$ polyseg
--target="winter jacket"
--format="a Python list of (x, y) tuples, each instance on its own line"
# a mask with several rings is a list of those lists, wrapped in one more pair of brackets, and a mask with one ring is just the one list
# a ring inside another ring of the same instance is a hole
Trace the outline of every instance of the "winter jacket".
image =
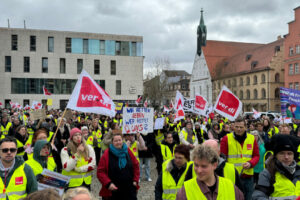
[(154, 148), (154, 145), (156, 145), (155, 140), (153, 133), (149, 133), (146, 135), (141, 134), (141, 136), (143, 139), (145, 143), (145, 145), (147, 148), (147, 150), (139, 150), (139, 157), (142, 158), (151, 158), (153, 157), (152, 153)]
[[(104, 153), (101, 158), (97, 169), (97, 176), (102, 185), (102, 187), (99, 193), (100, 196), (104, 197), (108, 197), (112, 195), (110, 190), (108, 190), (109, 185), (112, 183), (112, 182), (108, 174), (109, 174), (109, 148), (105, 150)], [(139, 181), (140, 170), (139, 169), (139, 163), (129, 148), (127, 150), (133, 166), (133, 178), (132, 183), (134, 182), (138, 183)]]

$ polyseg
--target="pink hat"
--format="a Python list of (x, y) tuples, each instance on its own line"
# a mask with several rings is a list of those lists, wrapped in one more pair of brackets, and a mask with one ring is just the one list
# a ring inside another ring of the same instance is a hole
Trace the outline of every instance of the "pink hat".
[(72, 139), (74, 135), (74, 134), (78, 133), (82, 134), (81, 130), (77, 128), (73, 128), (70, 132), (70, 139)]

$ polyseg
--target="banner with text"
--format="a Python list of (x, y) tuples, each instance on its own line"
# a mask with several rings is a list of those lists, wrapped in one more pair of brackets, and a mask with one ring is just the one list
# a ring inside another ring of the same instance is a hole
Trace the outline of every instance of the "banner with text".
[(281, 108), (282, 116), (290, 118), (300, 119), (300, 91), (292, 89), (281, 87), (280, 90)]
[(154, 114), (153, 108), (135, 107), (125, 107), (123, 110), (123, 134), (135, 133), (139, 132), (140, 133), (146, 134), (152, 132), (153, 132), (153, 112)]

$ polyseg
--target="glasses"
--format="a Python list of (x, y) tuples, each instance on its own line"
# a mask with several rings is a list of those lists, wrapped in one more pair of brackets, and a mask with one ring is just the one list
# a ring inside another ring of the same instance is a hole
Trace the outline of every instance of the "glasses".
[(5, 149), (1, 149), (3, 153), (8, 153), (9, 150), (11, 153), (14, 153), (18, 150), (15, 148), (3, 148)]

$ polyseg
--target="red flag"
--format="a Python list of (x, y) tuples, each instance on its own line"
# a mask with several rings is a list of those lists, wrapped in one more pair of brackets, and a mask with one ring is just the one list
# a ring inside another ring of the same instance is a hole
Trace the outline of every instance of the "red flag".
[(185, 115), (183, 108), (180, 104), (179, 107), (180, 108), (178, 108), (176, 113), (175, 116), (174, 122), (178, 121), (182, 119), (184, 119)]
[(225, 86), (223, 86), (222, 90), (220, 93), (216, 102), (214, 110), (221, 115), (228, 118), (230, 121), (234, 121), (236, 118), (240, 113), (242, 109), (242, 102)]
[(43, 91), (44, 95), (49, 95), (50, 97), (51, 94), (45, 87), (44, 85), (43, 87)]
[(142, 96), (140, 96), (136, 101), (135, 100), (137, 107), (140, 102), (142, 98)]
[(183, 107), (184, 99), (183, 95), (177, 90), (176, 94), (175, 109), (176, 110), (178, 110), (180, 106)]
[(3, 105), (1, 101), (0, 104), (1, 107)]
[(164, 106), (164, 112), (168, 112), (167, 113), (171, 111), (169, 110), (171, 109), (167, 108), (167, 106)]
[(30, 106), (28, 104), (23, 108), (26, 110), (30, 110)]
[(197, 94), (196, 94), (195, 98), (195, 102), (194, 109), (197, 113), (197, 114), (205, 116), (206, 115), (207, 105), (208, 104), (207, 100), (203, 97)]
[(82, 71), (73, 91), (68, 103), (67, 108), (74, 110), (91, 113), (101, 114), (113, 117), (115, 116), (115, 105), (110, 97), (106, 92), (106, 91), (99, 86), (84, 69)]
[(169, 107), (169, 108), (171, 111), (174, 107), (173, 101), (171, 100)]
[(148, 105), (147, 98), (144, 103), (144, 107), (147, 107)]

